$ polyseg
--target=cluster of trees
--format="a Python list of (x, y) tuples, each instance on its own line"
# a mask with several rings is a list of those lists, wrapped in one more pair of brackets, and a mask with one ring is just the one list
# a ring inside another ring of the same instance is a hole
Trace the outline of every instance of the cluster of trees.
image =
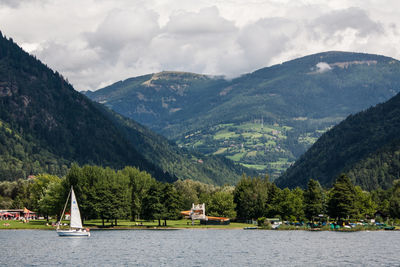
[(8, 123), (0, 121), (0, 181), (9, 180), (15, 180), (18, 178), (27, 177), (32, 174), (43, 173), (50, 173), (61, 176), (65, 175), (69, 169), (70, 162), (62, 158), (60, 159), (45, 148), (32, 141), (31, 137), (25, 138), (9, 127)]
[(46, 216), (59, 216), (71, 186), (73, 186), (77, 196), (83, 219), (102, 218), (104, 226), (106, 220), (117, 226), (117, 219), (146, 220), (158, 220), (160, 226), (163, 219), (166, 225), (166, 219), (178, 219), (181, 211), (190, 209), (192, 203), (206, 203), (206, 215), (234, 218), (244, 220), (265, 217), (278, 217), (284, 220), (299, 221), (310, 220), (322, 214), (335, 218), (351, 218), (358, 219), (373, 218), (378, 211), (381, 217), (400, 218), (400, 180), (396, 181), (392, 188), (386, 190), (364, 191), (358, 186), (354, 186), (350, 179), (345, 175), (341, 175), (330, 189), (323, 189), (318, 181), (310, 179), (306, 189), (296, 188), (291, 190), (287, 188), (281, 189), (266, 178), (243, 176), (236, 186), (216, 186), (190, 180), (179, 180), (173, 183), (162, 183), (153, 178), (150, 174), (132, 167), (126, 167), (118, 172), (112, 169), (95, 166), (83, 166), (73, 165), (64, 178), (46, 174), (39, 175), (35, 179), (12, 182), (7, 181), (0, 183), (0, 208), (19, 208), (26, 207)]
[(323, 186), (330, 186), (340, 173), (345, 173), (358, 185), (367, 190), (373, 190), (379, 187), (386, 189), (392, 187), (394, 180), (399, 178), (400, 158), (400, 93), (389, 100), (354, 115), (350, 115), (346, 119), (324, 134), (317, 141), (306, 153), (277, 180), (277, 184), (282, 187), (291, 187), (299, 186), (304, 187), (307, 183), (309, 177), (317, 177)]
[(341, 174), (330, 189), (323, 189), (317, 180), (310, 179), (305, 190), (298, 188), (290, 190), (288, 188), (280, 189), (274, 184), (265, 179), (244, 177), (237, 185), (234, 192), (234, 197), (238, 218), (278, 217), (287, 220), (310, 220), (322, 214), (330, 216), (332, 218), (350, 218), (357, 219), (374, 218), (376, 214), (383, 217), (400, 218), (400, 180), (395, 181), (393, 187), (386, 190), (380, 189), (369, 192), (362, 190), (360, 186), (355, 186), (347, 175)]
[(148, 173), (133, 167), (126, 167), (122, 170), (116, 171), (110, 168), (104, 168), (96, 166), (83, 166), (73, 165), (64, 178), (46, 174), (38, 175), (35, 179), (12, 181), (5, 181), (0, 183), (0, 208), (27, 208), (38, 212), (46, 217), (55, 215), (59, 216), (71, 187), (73, 185), (84, 220), (89, 219), (101, 218), (104, 226), (105, 220), (117, 225), (117, 219), (131, 219), (158, 220), (161, 225), (161, 220), (172, 219), (178, 219), (181, 211), (190, 209), (192, 203), (206, 202), (208, 215), (232, 217), (236, 217), (233, 200), (233, 186), (227, 186), (219, 187), (190, 180), (180, 180), (172, 184), (159, 182)]

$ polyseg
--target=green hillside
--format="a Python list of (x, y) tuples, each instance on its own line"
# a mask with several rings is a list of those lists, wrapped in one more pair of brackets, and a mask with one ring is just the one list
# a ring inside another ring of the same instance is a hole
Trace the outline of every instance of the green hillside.
[(180, 148), (174, 143), (169, 141), (164, 137), (153, 132), (132, 120), (124, 117), (108, 109), (105, 109), (106, 115), (118, 126), (120, 131), (124, 133), (129, 141), (134, 144), (136, 149), (144, 156), (144, 158), (156, 166), (158, 166), (163, 170), (181, 179), (190, 179), (212, 184), (222, 185), (227, 184), (234, 184), (241, 178), (242, 174), (256, 175), (256, 173), (230, 160), (220, 156), (205, 156), (204, 154), (188, 151), (184, 148)]
[(31, 174), (35, 174), (43, 172), (60, 174), (61, 175), (66, 173), (70, 162), (58, 157), (46, 149), (41, 147), (31, 139), (26, 139), (12, 129), (4, 122), (0, 121), (0, 181), (9, 180), (16, 178), (26, 177)]
[(302, 154), (327, 130), (351, 114), (387, 100), (400, 91), (400, 62), (394, 59), (382, 56), (368, 54), (341, 52), (327, 52), (308, 56), (256, 71), (228, 81), (218, 77), (179, 72), (165, 72), (127, 79), (94, 92), (86, 92), (88, 97), (111, 108), (117, 112), (138, 121), (159, 133), (173, 140), (183, 147), (210, 155), (220, 155), (231, 159), (245, 166), (253, 168), (262, 173), (267, 172), (274, 177), (278, 176)]
[[(25, 52), (12, 41), (7, 39), (0, 34), (0, 180), (12, 180), (43, 172), (59, 175), (63, 175), (72, 163), (101, 165), (118, 169), (128, 165), (135, 166), (152, 174), (159, 180), (166, 181), (191, 178), (212, 183), (233, 183), (238, 180), (245, 169), (229, 161), (182, 152), (177, 146), (154, 134), (138, 124), (118, 116), (74, 90), (72, 86), (58, 73), (53, 71), (36, 59)], [(205, 164), (194, 165), (202, 160)]]
[(350, 178), (357, 184), (368, 190), (375, 189), (380, 187), (386, 189), (392, 186), (394, 180), (399, 178), (400, 168), (400, 93), (387, 102), (378, 105), (365, 111), (350, 116), (345, 120), (326, 133), (291, 167), (276, 181), (279, 186), (284, 187), (288, 186), (292, 188), (298, 186), (305, 187), (309, 179), (312, 178), (320, 181), (321, 185), (327, 186), (331, 186), (340, 173), (347, 173)]
[[(78, 92), (58, 73), (53, 71), (36, 59), (25, 52), (10, 39), (8, 40), (1, 35), (0, 40), (0, 120), (13, 133), (3, 140), (3, 149), (1, 159), (5, 167), (14, 168), (14, 175), (6, 175), (1, 178), (10, 180), (45, 171), (60, 175), (64, 174), (67, 166), (74, 162), (81, 164), (94, 164), (120, 168), (129, 165), (137, 166), (154, 174), (161, 180), (173, 180), (173, 178), (163, 174), (163, 171), (145, 160), (141, 154), (123, 136), (109, 119), (101, 115), (95, 104)], [(19, 153), (14, 152), (13, 142), (19, 144)], [(19, 141), (12, 137), (20, 137)], [(39, 157), (30, 164), (35, 157)]]

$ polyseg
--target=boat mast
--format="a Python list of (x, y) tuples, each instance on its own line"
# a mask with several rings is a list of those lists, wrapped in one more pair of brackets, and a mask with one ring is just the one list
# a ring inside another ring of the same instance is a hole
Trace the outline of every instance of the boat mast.
[(57, 224), (57, 229), (59, 229), (59, 226), (64, 215), (68, 202), (69, 199), (71, 194), (72, 189), (72, 185), (68, 195), (63, 211), (59, 221)]

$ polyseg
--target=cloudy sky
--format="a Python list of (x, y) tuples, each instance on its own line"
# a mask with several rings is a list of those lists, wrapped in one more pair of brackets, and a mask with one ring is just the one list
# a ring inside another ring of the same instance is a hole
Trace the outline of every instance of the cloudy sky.
[(11, 37), (28, 52), (35, 55), (50, 67), (58, 71), (72, 83), (77, 90), (93, 90), (130, 77), (167, 70), (184, 71), (233, 77), (288, 60), (314, 53), (331, 50), (353, 51), (380, 54), (400, 59), (400, 1), (395, 0), (238, 0), (38, 0), (0, 0), (0, 29), (5, 36)]

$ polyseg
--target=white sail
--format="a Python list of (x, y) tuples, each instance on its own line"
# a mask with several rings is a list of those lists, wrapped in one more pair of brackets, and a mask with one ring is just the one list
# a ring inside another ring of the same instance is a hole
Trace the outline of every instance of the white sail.
[(73, 228), (83, 228), (79, 209), (78, 204), (76, 199), (75, 194), (73, 189), (71, 189), (71, 212), (70, 227)]

